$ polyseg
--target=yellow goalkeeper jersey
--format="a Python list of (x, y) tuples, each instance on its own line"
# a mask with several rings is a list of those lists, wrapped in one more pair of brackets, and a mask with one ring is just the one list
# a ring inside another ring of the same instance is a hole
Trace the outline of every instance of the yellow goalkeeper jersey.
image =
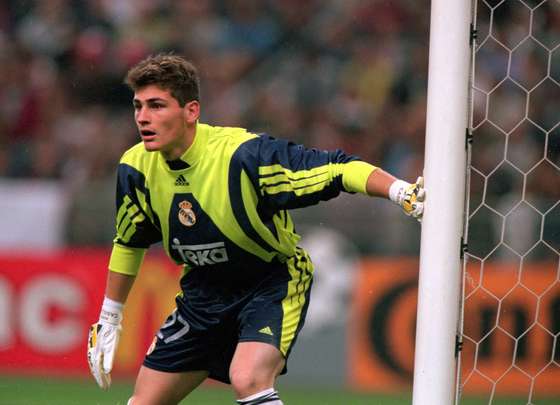
[(265, 264), (275, 260), (284, 261), (295, 254), (299, 236), (296, 232), (288, 210), (307, 206), (335, 197), (342, 191), (365, 193), (366, 180), (375, 167), (341, 151), (320, 151), (261, 134), (255, 134), (241, 128), (219, 127), (198, 123), (194, 142), (178, 161), (166, 162), (160, 152), (146, 152), (141, 142), (124, 153), (118, 166), (116, 232), (113, 251), (109, 267), (112, 271), (133, 275), (137, 273), (145, 250), (152, 244), (160, 242), (171, 259), (189, 269), (210, 266), (226, 266), (235, 270), (256, 264)]

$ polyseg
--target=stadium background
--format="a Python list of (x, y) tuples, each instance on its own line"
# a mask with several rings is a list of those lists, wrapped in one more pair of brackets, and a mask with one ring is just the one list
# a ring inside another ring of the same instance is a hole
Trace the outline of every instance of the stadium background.
[[(127, 69), (146, 55), (168, 50), (185, 55), (199, 67), (202, 83), (202, 120), (219, 125), (241, 126), (323, 149), (343, 148), (412, 182), (423, 168), (428, 57), (429, 1), (345, 0), (335, 1), (89, 0), (10, 0), (0, 3), (0, 203), (0, 333), (0, 404), (59, 403), (48, 395), (63, 397), (78, 389), (77, 398), (98, 395), (84, 361), (87, 326), (96, 319), (105, 278), (106, 264), (114, 228), (114, 173), (121, 153), (138, 140), (132, 116), (131, 94), (121, 82)], [(317, 395), (319, 403), (390, 403), (376, 394), (389, 392), (397, 403), (410, 403), (419, 227), (389, 202), (357, 196), (343, 197), (293, 214), (318, 270), (308, 321), (290, 360), (290, 373), (280, 381), (288, 389), (303, 389), (307, 399)], [(176, 286), (177, 269), (168, 265), (157, 248), (149, 256), (125, 318), (125, 333), (115, 372), (123, 401), (130, 391), (130, 381), (154, 331), (168, 309)], [(478, 223), (479, 237), (491, 238), (494, 231), (490, 219)], [(513, 32), (520, 23), (513, 10), (500, 15)], [(333, 394), (346, 390), (367, 392), (351, 401)], [(54, 375), (70, 382), (58, 390), (47, 391)], [(508, 200), (507, 180), (495, 191), (498, 199)], [(28, 386), (44, 393), (42, 397), (33, 396)], [(501, 72), (489, 70), (490, 82)], [(536, 184), (546, 190), (547, 183)]]

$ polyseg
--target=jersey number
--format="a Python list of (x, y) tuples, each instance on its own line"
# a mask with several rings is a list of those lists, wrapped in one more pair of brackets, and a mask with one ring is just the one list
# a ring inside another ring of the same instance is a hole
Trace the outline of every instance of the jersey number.
[[(168, 318), (162, 326), (157, 334), (158, 338), (162, 340), (166, 343), (172, 342), (180, 338), (188, 333), (190, 329), (190, 325), (177, 313), (176, 309)], [(164, 338), (165, 332), (171, 332), (175, 331), (175, 332), (168, 336)], [(178, 326), (180, 328), (177, 330)]]

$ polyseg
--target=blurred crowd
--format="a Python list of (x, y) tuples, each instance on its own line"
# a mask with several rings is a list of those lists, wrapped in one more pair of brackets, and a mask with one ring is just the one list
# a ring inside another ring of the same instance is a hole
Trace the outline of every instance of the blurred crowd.
[(169, 50), (184, 55), (198, 65), (202, 78), (203, 119), (216, 124), (242, 126), (323, 148), (342, 148), (384, 165), (400, 174), (417, 173), (423, 142), (427, 57), (428, 9), (410, 1), (293, 1), (140, 0), (130, 1), (96, 0), (4, 1), (0, 7), (0, 54), (2, 59), (0, 81), (1, 176), (53, 178), (80, 183), (110, 175), (122, 150), (136, 141), (131, 105), (131, 95), (121, 83), (128, 67), (150, 54)]
[[(0, 177), (58, 179), (74, 194), (75, 206), (96, 206), (92, 202), (113, 191), (112, 181), (118, 159), (124, 150), (138, 141), (131, 108), (131, 94), (121, 82), (128, 68), (149, 54), (170, 51), (184, 55), (199, 67), (202, 85), (203, 121), (219, 125), (240, 126), (325, 149), (343, 148), (411, 180), (421, 171), (424, 141), (429, 7), (410, 1), (364, 1), (158, 0), (115, 1), (111, 0), (51, 0), (31, 1), (20, 0), (0, 3)], [(87, 232), (74, 232), (75, 239)]]
[[(55, 179), (65, 185), (76, 207), (95, 207), (95, 198), (112, 201), (113, 177), (118, 159), (124, 150), (138, 141), (131, 108), (131, 93), (121, 82), (128, 68), (149, 54), (171, 51), (187, 56), (200, 69), (202, 89), (202, 121), (220, 125), (241, 126), (323, 149), (342, 148), (382, 167), (400, 177), (413, 181), (423, 168), (428, 58), (429, 1), (396, 0), (242, 0), (230, 1), (208, 0), (11, 0), (0, 2), (0, 177)], [(487, 12), (479, 10), (481, 18), (479, 39), (489, 35), (497, 40), (481, 46), (480, 57), (489, 68), (478, 71), (475, 81), (480, 90), (475, 95), (475, 124), (487, 132), (497, 131), (488, 121), (504, 123), (506, 133), (516, 124), (512, 111), (519, 105), (488, 111), (487, 105), (500, 107), (515, 95), (530, 92), (512, 84), (493, 92), (493, 87), (506, 77), (508, 56), (513, 53), (515, 38), (523, 38), (526, 10), (500, 4), (495, 15), (494, 33), (488, 32), (491, 2), (484, 2)], [(540, 73), (533, 67), (551, 53), (532, 43), (518, 51), (518, 76), (534, 86)], [(98, 237), (83, 231), (85, 222), (99, 223), (95, 215), (112, 216), (112, 212), (90, 213), (69, 219), (77, 231), (69, 231), (69, 241), (91, 243), (107, 241), (105, 230)], [(551, 96), (557, 95), (557, 83), (549, 79), (542, 91), (543, 101), (533, 104), (533, 114), (553, 121), (560, 97), (550, 107)], [(542, 30), (552, 44), (559, 33), (558, 9), (544, 6), (533, 14), (543, 22)], [(539, 135), (520, 135), (519, 151), (538, 148)], [(498, 141), (497, 152), (488, 152), (476, 165), (485, 165), (488, 153), (500, 154)], [(557, 52), (553, 71), (560, 69)], [(512, 190), (497, 187), (502, 196)], [(500, 46), (510, 40), (511, 49)], [(505, 68), (499, 55), (506, 57)]]

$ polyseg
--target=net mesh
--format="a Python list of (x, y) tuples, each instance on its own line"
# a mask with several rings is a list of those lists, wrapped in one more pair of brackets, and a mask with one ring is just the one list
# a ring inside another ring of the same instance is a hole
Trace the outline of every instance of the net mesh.
[(470, 161), (468, 169), (469, 185), (466, 232), (468, 251), (465, 255), (460, 393), (476, 394), (484, 399), (483, 403), (493, 403), (497, 398), (506, 396), (520, 398), (515, 403), (531, 404), (540, 397), (560, 398), (560, 283), (559, 276), (560, 240), (560, 1), (556, 0), (477, 0), (475, 4), (475, 30), (471, 125), (472, 144), (469, 149)]

